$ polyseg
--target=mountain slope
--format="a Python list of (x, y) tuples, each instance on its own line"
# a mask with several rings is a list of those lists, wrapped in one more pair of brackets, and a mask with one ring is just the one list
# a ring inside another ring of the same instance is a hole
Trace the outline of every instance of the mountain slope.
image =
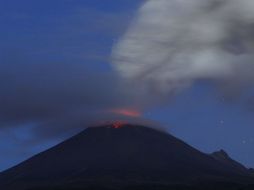
[(79, 134), (48, 150), (39, 154), (20, 164), (0, 174), (0, 189), (17, 189), (21, 190), (33, 187), (48, 186), (65, 186), (82, 187), (93, 184), (118, 187), (133, 184), (147, 184), (151, 183), (170, 184), (188, 184), (204, 182), (232, 182), (247, 183), (251, 180), (248, 170), (243, 170), (229, 164), (225, 164), (212, 156), (202, 153), (188, 145), (182, 141), (166, 133), (142, 126), (126, 125), (119, 128), (110, 125), (100, 127), (88, 128)]
[(249, 170), (241, 164), (237, 162), (231, 158), (229, 156), (224, 150), (220, 150), (220, 151), (215, 152), (210, 155), (215, 159), (228, 166), (235, 169), (236, 170), (244, 172), (246, 172), (246, 170)]

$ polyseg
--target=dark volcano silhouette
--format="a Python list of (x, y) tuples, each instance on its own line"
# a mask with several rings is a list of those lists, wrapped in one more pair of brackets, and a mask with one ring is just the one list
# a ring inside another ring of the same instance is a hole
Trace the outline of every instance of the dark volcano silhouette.
[(10, 190), (17, 189), (21, 190), (30, 189), (49, 189), (55, 187), (62, 189), (85, 188), (91, 189), (92, 186), (116, 189), (120, 188), (137, 187), (151, 187), (155, 185), (159, 185), (165, 187), (176, 185), (196, 186), (202, 184), (249, 184), (254, 182), (248, 169), (229, 158), (227, 154), (223, 152), (216, 153), (212, 155), (205, 154), (193, 148), (187, 144), (169, 134), (146, 127), (131, 125), (125, 125), (119, 128), (115, 128), (113, 124), (107, 126), (88, 128), (79, 134), (48, 150), (39, 154), (16, 166), (0, 174), (0, 190)]

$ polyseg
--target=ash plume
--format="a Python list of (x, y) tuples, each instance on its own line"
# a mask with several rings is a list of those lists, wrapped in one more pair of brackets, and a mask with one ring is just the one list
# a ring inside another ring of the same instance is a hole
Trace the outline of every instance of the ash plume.
[(254, 56), (254, 0), (148, 0), (143, 5), (138, 12), (137, 16), (126, 33), (114, 47), (112, 52), (113, 66), (120, 75), (124, 78), (137, 83), (146, 91), (152, 92), (159, 97), (171, 95), (191, 86), (195, 81), (202, 80), (207, 80), (219, 84), (222, 89), (228, 93), (232, 93), (246, 90), (253, 86)]

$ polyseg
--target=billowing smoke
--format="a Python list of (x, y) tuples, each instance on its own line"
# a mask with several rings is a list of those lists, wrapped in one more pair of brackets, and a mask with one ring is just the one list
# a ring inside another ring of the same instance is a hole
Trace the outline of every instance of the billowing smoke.
[(160, 97), (164, 94), (171, 94), (182, 90), (189, 86), (198, 80), (207, 80), (215, 82), (228, 90), (233, 87), (235, 90), (241, 87), (252, 84), (254, 67), (254, 0), (147, 0), (140, 9), (136, 17), (129, 29), (123, 37), (113, 48), (113, 66), (119, 72), (121, 76), (139, 83), (146, 89), (158, 93)]

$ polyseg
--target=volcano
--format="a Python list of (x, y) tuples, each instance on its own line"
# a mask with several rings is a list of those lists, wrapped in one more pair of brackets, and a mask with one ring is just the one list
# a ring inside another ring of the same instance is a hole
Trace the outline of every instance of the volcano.
[(16, 166), (5, 171), (0, 174), (0, 190), (26, 190), (39, 189), (43, 190), (56, 189), (62, 190), (73, 189), (170, 189), (172, 187), (180, 189), (183, 187), (188, 188), (219, 185), (237, 187), (254, 183), (252, 172), (240, 164), (233, 160), (223, 151), (217, 152), (211, 155), (203, 153), (199, 151), (180, 140), (167, 133), (147, 127), (127, 124), (123, 124), (120, 128), (110, 125), (89, 128), (52, 148), (41, 153)]

